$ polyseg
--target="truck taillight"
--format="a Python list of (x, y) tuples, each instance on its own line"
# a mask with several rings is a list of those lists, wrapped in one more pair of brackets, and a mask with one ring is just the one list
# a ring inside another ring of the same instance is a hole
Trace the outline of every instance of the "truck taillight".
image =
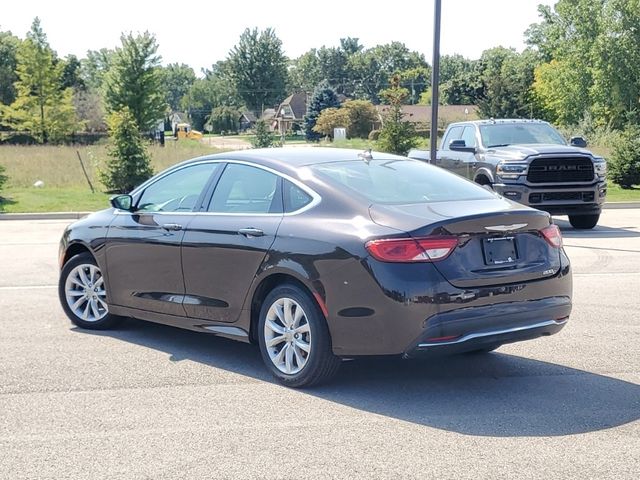
[(442, 260), (446, 258), (450, 255), (457, 245), (458, 241), (457, 237), (423, 237), (425, 238), (380, 239), (367, 242), (365, 246), (371, 255), (378, 260), (385, 262), (397, 262), (401, 263), (422, 262), (433, 262)]

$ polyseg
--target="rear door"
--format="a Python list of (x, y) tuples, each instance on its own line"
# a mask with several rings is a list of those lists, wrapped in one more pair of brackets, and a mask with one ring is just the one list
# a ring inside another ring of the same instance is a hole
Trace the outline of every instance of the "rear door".
[(249, 288), (259, 268), (273, 243), (283, 216), (282, 178), (273, 172), (256, 166), (242, 163), (228, 163), (216, 186), (206, 211), (195, 216), (183, 238), (182, 255), (182, 264), (184, 272), (185, 292), (184, 308), (189, 317), (220, 322), (233, 322), (237, 320)]

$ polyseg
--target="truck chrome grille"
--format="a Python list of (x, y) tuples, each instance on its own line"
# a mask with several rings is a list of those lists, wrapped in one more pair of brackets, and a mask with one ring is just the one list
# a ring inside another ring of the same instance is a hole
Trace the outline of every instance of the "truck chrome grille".
[(587, 158), (575, 157), (573, 158), (542, 158), (533, 160), (529, 167), (528, 171), (527, 180), (532, 183), (548, 183), (571, 182), (584, 182), (593, 181), (594, 177), (594, 170), (592, 161)]

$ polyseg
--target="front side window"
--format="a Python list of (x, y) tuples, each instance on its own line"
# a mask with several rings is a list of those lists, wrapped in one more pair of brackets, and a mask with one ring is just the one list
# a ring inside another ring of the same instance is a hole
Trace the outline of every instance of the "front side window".
[(214, 172), (219, 168), (219, 164), (213, 163), (205, 163), (182, 168), (165, 176), (152, 184), (145, 189), (138, 203), (137, 211), (148, 212), (192, 212), (203, 189)]
[(465, 146), (470, 147), (476, 147), (475, 127), (471, 126), (466, 126), (463, 131), (461, 139), (465, 141)]
[(224, 213), (260, 214), (270, 213), (282, 213), (282, 195), (279, 187), (280, 179), (277, 175), (262, 169), (242, 164), (228, 164), (223, 173), (216, 187), (208, 209), (209, 212)]
[(449, 145), (452, 140), (457, 140), (461, 138), (463, 130), (463, 126), (456, 126), (450, 128), (442, 143), (442, 150), (449, 150)]

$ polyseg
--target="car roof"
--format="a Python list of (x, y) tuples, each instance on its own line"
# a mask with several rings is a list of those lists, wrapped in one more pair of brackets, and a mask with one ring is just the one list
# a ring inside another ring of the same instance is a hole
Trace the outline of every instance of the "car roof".
[[(185, 161), (181, 165), (209, 160), (229, 160), (246, 161), (281, 170), (295, 170), (300, 167), (324, 163), (355, 161), (361, 160), (362, 149), (353, 149), (318, 147), (293, 147), (289, 148), (279, 148), (249, 149), (204, 156)], [(371, 155), (373, 160), (394, 160), (407, 158), (387, 153), (372, 151)]]

